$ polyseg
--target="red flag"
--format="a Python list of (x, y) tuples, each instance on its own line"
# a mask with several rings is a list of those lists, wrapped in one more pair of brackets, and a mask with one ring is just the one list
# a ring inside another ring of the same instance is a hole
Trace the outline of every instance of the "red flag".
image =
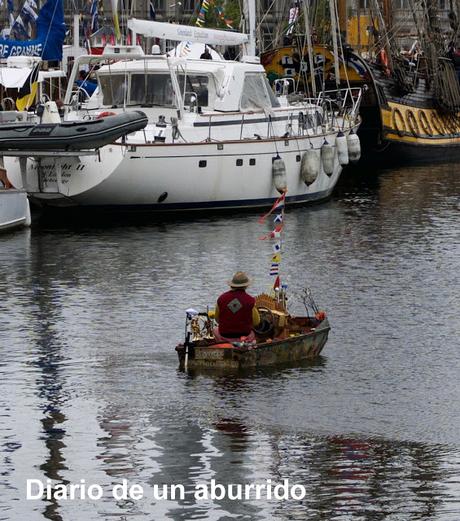
[(259, 219), (258, 223), (263, 224), (268, 216), (272, 214), (272, 212), (284, 206), (285, 202), (286, 192), (284, 192), (275, 202), (274, 204), (268, 213), (259, 218)]
[(275, 282), (273, 288), (275, 290), (280, 288), (281, 284), (280, 278), (278, 275), (277, 278), (276, 277)]

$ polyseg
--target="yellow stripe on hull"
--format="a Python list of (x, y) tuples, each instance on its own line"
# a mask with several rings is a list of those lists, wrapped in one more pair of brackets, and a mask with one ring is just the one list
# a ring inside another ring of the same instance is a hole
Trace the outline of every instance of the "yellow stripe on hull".
[(385, 140), (413, 145), (434, 146), (460, 146), (460, 112), (455, 115), (450, 115), (442, 114), (435, 109), (424, 109), (397, 103), (389, 102), (388, 108), (380, 108), (383, 130), (383, 137)]

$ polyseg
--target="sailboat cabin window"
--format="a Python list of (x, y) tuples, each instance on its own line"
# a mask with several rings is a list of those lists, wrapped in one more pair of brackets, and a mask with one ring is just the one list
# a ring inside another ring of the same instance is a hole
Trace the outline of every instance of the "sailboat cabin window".
[[(198, 106), (203, 107), (209, 106), (209, 78), (207, 75), (189, 74), (187, 75), (179, 74), (178, 79), (182, 92), (195, 94), (197, 98), (197, 102)], [(185, 82), (185, 89), (184, 86), (184, 80)]]
[(256, 73), (249, 73), (245, 75), (241, 100), (241, 110), (249, 110), (260, 109), (279, 106), (279, 102), (272, 92), (270, 87), (264, 74)]
[(122, 106), (128, 103), (128, 76), (124, 74), (114, 74), (112, 75), (100, 75), (99, 78), (100, 88), (103, 94), (103, 104), (109, 106)]
[[(103, 96), (103, 105), (108, 106), (120, 106), (129, 105), (175, 107), (175, 101), (173, 85), (170, 73), (134, 73), (122, 74), (100, 75), (99, 80), (100, 86)], [(193, 94), (198, 106), (205, 107), (209, 106), (215, 95), (215, 88), (210, 77), (202, 74), (191, 74), (187, 75), (179, 74), (177, 78), (182, 93)]]
[(163, 74), (132, 74), (131, 79), (130, 105), (160, 106), (173, 107), (175, 103), (174, 93), (171, 78), (169, 73)]

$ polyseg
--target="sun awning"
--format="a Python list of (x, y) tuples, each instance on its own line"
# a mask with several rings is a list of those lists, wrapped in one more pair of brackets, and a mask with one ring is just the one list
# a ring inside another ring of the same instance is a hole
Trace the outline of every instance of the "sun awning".
[(30, 74), (32, 69), (28, 67), (15, 68), (11, 67), (0, 67), (0, 84), (6, 88), (15, 88), (19, 89), (23, 86)]
[(128, 21), (128, 28), (139, 34), (149, 37), (154, 37), (178, 41), (185, 41), (202, 43), (206, 43), (212, 45), (227, 45), (236, 46), (248, 42), (248, 35), (236, 32), (212, 29), (202, 28), (191, 26), (137, 19), (133, 18)]

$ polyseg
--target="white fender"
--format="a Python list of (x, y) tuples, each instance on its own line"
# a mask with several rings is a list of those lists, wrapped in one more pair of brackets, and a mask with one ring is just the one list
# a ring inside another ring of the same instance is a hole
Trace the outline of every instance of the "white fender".
[(325, 140), (322, 146), (321, 151), (321, 156), (324, 172), (329, 176), (333, 175), (334, 167), (334, 156), (335, 154), (334, 147)]
[(320, 150), (318, 149), (311, 148), (304, 153), (302, 157), (300, 171), (300, 176), (303, 182), (308, 186), (312, 184), (317, 178), (319, 174), (320, 170), (321, 159), (320, 154)]
[(347, 137), (347, 141), (348, 149), (349, 160), (354, 163), (354, 162), (358, 162), (361, 156), (361, 149), (360, 140), (357, 134), (352, 130)]
[(348, 165), (349, 161), (348, 149), (347, 140), (346, 136), (340, 131), (337, 136), (336, 140), (336, 144), (338, 156), (339, 163), (343, 166)]
[(283, 193), (287, 188), (287, 180), (286, 167), (284, 161), (278, 156), (273, 160), (272, 167), (272, 172), (273, 182), (276, 189), (279, 193)]

